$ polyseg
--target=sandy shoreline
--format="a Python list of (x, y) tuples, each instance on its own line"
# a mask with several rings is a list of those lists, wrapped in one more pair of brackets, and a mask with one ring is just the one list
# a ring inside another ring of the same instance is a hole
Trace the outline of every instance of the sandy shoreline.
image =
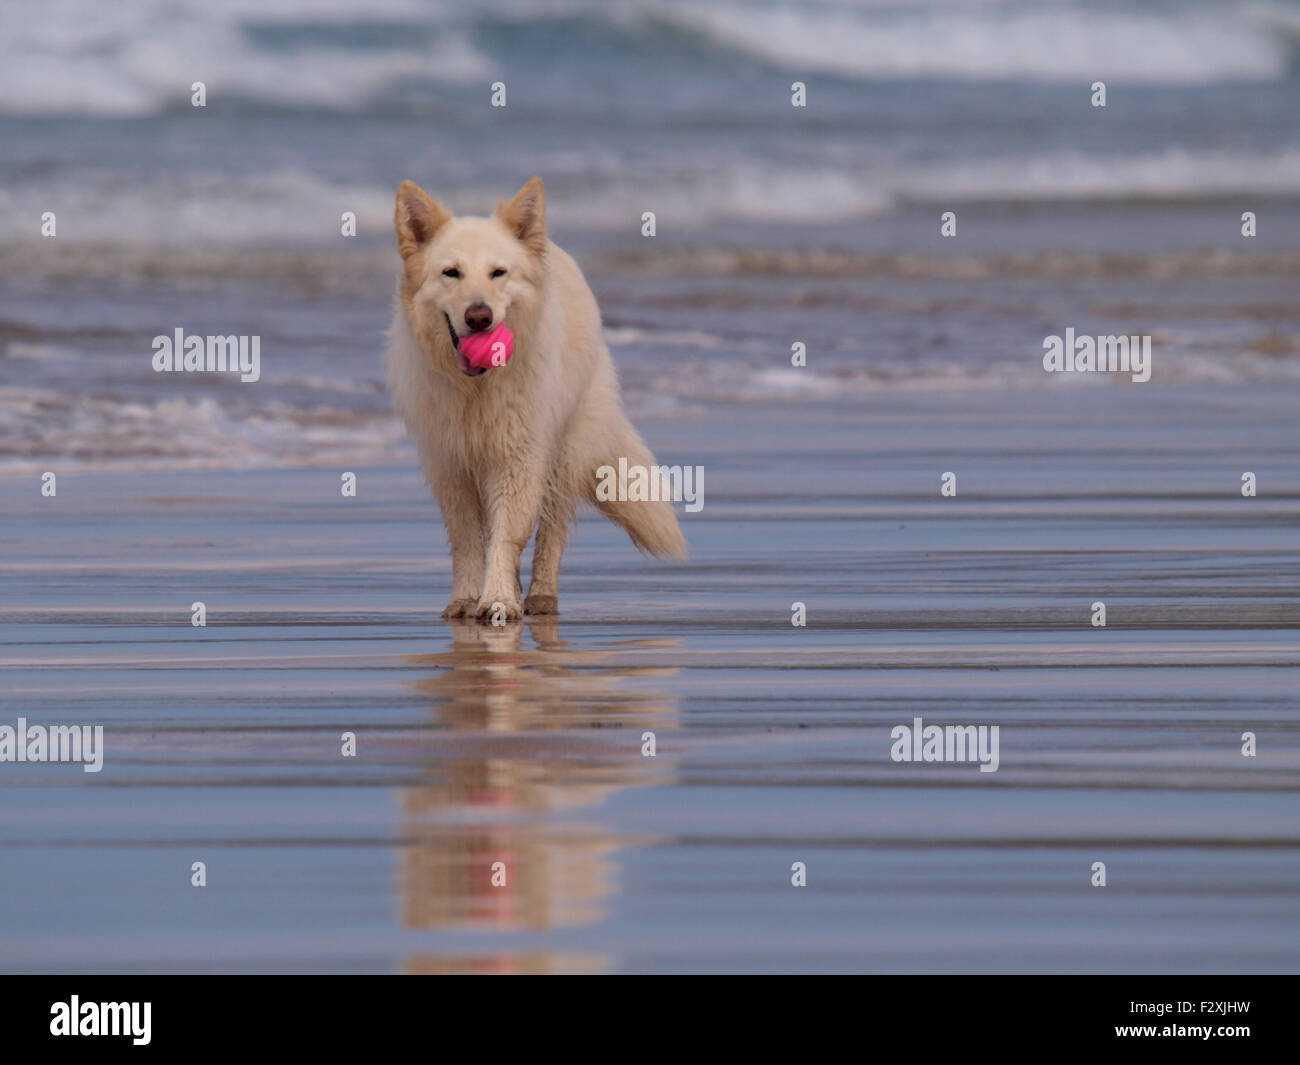
[[(1289, 395), (1230, 392), (1037, 391), (1031, 403), (927, 395), (883, 410), (772, 408), (758, 421), (750, 410), (644, 426), (660, 455), (706, 466), (706, 508), (684, 520), (692, 561), (668, 568), (640, 559), (614, 530), (586, 517), (566, 557), (560, 617), (494, 630), (438, 619), (449, 575), (440, 526), (414, 465), (359, 470), (358, 498), (342, 499), (333, 470), (68, 475), (56, 500), (40, 499), (34, 478), (0, 477), (2, 720), (105, 724), (105, 769), (91, 776), (70, 765), (3, 765), (0, 841), (8, 858), (0, 933), (7, 970), (618, 971), (1293, 971), (1297, 965), (1300, 735), (1294, 721), (1300, 487)], [(1001, 768), (891, 762), (890, 728), (913, 721), (1000, 725)], [(1236, 495), (1240, 468), (1260, 475), (1259, 498)], [(959, 497), (939, 498), (939, 472), (957, 469)], [(189, 887), (193, 860), (208, 862), (208, 888)], [(1088, 624), (1093, 600), (1109, 603), (1106, 630)], [(342, 731), (358, 734), (358, 758), (339, 758)], [(1183, 420), (1200, 405), (1216, 413), (1189, 434)], [(808, 604), (808, 628), (789, 626), (794, 600)], [(1089, 886), (1092, 862), (1107, 862), (1109, 886)], [(807, 862), (808, 888), (790, 886), (792, 862)], [(194, 600), (207, 603), (208, 627), (188, 624)], [(1257, 758), (1239, 753), (1244, 730), (1259, 734)], [(898, 439), (906, 426), (927, 426), (923, 446)], [(506, 888), (488, 884), (495, 860), (510, 870)], [(640, 754), (645, 730), (657, 734), (657, 757)]]

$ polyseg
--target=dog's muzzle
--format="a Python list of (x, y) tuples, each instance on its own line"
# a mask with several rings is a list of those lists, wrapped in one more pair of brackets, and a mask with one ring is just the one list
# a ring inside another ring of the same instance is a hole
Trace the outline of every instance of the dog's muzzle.
[(453, 326), (450, 317), (444, 311), (444, 317), (456, 355), (458, 367), (463, 374), (470, 377), (477, 377), (487, 372), (485, 368), (474, 368), (460, 351), (460, 338)]

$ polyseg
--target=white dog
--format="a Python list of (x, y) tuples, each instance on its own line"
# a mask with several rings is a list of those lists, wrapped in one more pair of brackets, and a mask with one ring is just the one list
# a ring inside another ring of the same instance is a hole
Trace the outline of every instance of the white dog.
[[(397, 191), (395, 225), (403, 267), (389, 353), (389, 384), (396, 408), (415, 441), (445, 522), (452, 553), (453, 588), (444, 616), (518, 619), (524, 614), (557, 613), (559, 563), (576, 506), (585, 499), (623, 528), (638, 548), (659, 557), (684, 557), (685, 544), (669, 501), (615, 501), (597, 497), (597, 468), (626, 464), (651, 469), (656, 461), (623, 412), (615, 368), (603, 338), (598, 305), (575, 261), (546, 237), (543, 183), (536, 176), (489, 218), (455, 218), (414, 183), (404, 182)], [(505, 323), (515, 336), (514, 356), (503, 366), (475, 370), (459, 351), (460, 337)], [(536, 529), (530, 592), (520, 604), (519, 555)]]

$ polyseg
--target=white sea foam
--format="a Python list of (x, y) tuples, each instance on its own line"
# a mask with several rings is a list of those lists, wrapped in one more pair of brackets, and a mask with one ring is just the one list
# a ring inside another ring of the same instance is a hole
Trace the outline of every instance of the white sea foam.
[[(112, 115), (145, 115), (188, 104), (192, 81), (203, 81), (211, 93), (238, 96), (270, 105), (354, 110), (394, 81), (414, 77), (454, 81), (481, 75), (485, 65), (464, 36), (449, 28), (438, 34), (431, 48), (419, 44), (389, 49), (349, 49), (323, 46), (276, 50), (258, 47), (245, 30), (251, 24), (294, 19), (357, 19), (357, 5), (335, 1), (320, 7), (304, 2), (241, 0), (218, 3), (194, 0), (117, 0), (109, 5), (92, 0), (52, 0), (43, 4), (0, 4), (0, 112), (15, 114), (82, 113)], [(367, 0), (366, 18), (428, 17), (428, 6), (400, 0)]]
[[(800, 4), (742, 0), (702, 5), (695, 0), (551, 0), (366, 0), (222, 0), (48, 0), (42, 4), (0, 4), (0, 113), (143, 115), (185, 105), (192, 80), (203, 80), (212, 91), (274, 106), (358, 110), (404, 79), (429, 79), (459, 84), (496, 68), (474, 45), (485, 18), (493, 20), (489, 30), (562, 18), (608, 30), (632, 52), (652, 46), (673, 61), (665, 25), (693, 44), (687, 56), (697, 56), (701, 44), (718, 49), (720, 61), (733, 54), (800, 73), (873, 81), (921, 78), (1086, 83), (1098, 78), (1119, 83), (1194, 85), (1284, 78), (1300, 37), (1300, 14), (1280, 3), (1092, 4), (1083, 0), (975, 2), (971, 0), (809, 0)], [(364, 25), (397, 27), (378, 41), (365, 37)], [(265, 28), (283, 28), (290, 44), (267, 42)]]
[[(326, 468), (409, 460), (409, 444), (383, 398), (380, 381), (312, 379), (311, 387), (320, 395), (309, 404), (290, 403), (272, 393), (238, 393), (248, 400), (233, 404), (231, 395), (190, 395), (159, 399), (86, 394), (69, 404), (65, 388), (0, 386), (0, 472), (41, 472), (57, 462), (59, 469), (162, 468), (245, 469), (287, 466)], [(621, 367), (626, 404), (634, 417), (704, 416), (717, 405), (779, 402), (822, 403), (866, 401), (896, 392), (937, 393), (1036, 388), (1104, 388), (1127, 387), (1109, 375), (1049, 375), (1041, 373), (1035, 351), (1004, 353), (977, 361), (937, 358), (896, 365), (883, 364), (869, 352), (843, 353), (825, 367), (784, 368), (718, 352), (700, 360), (697, 337), (655, 336), (655, 343), (683, 347), (683, 357), (666, 370), (612, 344)], [(1163, 336), (1151, 388), (1174, 385), (1295, 384), (1300, 381), (1300, 358), (1261, 354), (1243, 349), (1209, 350), (1200, 346), (1196, 330)], [(334, 406), (330, 393), (348, 393), (347, 407)], [(375, 400), (358, 409), (351, 401), (365, 392)], [(308, 379), (292, 378), (285, 385), (297, 387)], [(1300, 336), (1290, 339), (1300, 349)]]
[(680, 3), (670, 7), (675, 23), (788, 69), (876, 80), (923, 78), (1089, 83), (1097, 78), (1118, 83), (1207, 84), (1228, 80), (1273, 80), (1284, 77), (1294, 40), (1294, 14), (1276, 5), (1188, 4), (1165, 8), (1125, 9), (1082, 3), (961, 3), (919, 2), (822, 3), (786, 5)]
[[(681, 227), (731, 221), (812, 222), (872, 217), (903, 203), (1018, 202), (1145, 199), (1186, 200), (1242, 195), (1292, 197), (1300, 195), (1300, 149), (1273, 152), (1165, 150), (1105, 159), (1070, 151), (1041, 156), (940, 162), (928, 167), (883, 167), (877, 171), (785, 167), (738, 160), (727, 169), (715, 168), (706, 175), (647, 176), (634, 188), (614, 179), (594, 193), (586, 181), (567, 187), (563, 175), (548, 181), (548, 210), (557, 232), (570, 228), (604, 230), (632, 227), (647, 204), (653, 204), (662, 224)], [(56, 209), (60, 238), (128, 246), (189, 245), (209, 247), (291, 243), (322, 244), (340, 241), (340, 212), (355, 211), (361, 237), (387, 237), (391, 228), (392, 190), (378, 185), (336, 184), (304, 171), (286, 170), (250, 177), (197, 175), (115, 180), (89, 170), (63, 178), (13, 183), (0, 193), (0, 241), (38, 244), (41, 212)], [(439, 194), (454, 208), (482, 209), (481, 188), (443, 188)]]

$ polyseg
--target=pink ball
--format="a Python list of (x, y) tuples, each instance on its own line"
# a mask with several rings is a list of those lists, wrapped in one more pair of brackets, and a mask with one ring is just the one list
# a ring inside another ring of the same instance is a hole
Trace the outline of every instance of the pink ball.
[(514, 343), (513, 333), (502, 323), (490, 330), (469, 334), (460, 338), (459, 345), (459, 352), (471, 366), (477, 369), (489, 369), (504, 366), (512, 356)]

